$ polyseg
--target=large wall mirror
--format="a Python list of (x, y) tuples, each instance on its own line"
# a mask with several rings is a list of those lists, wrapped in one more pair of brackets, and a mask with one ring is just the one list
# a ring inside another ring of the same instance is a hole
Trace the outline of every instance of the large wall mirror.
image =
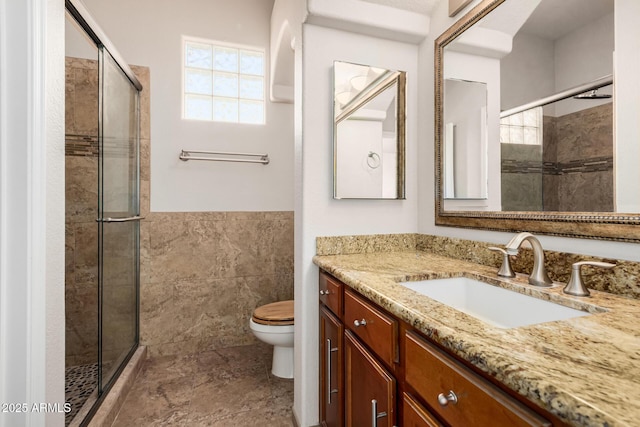
[(405, 199), (405, 98), (406, 72), (336, 61), (334, 65), (334, 199)]
[(639, 7), (631, 2), (608, 0), (484, 0), (437, 39), (435, 46), (435, 103), (436, 225), (512, 231), (530, 231), (549, 234), (640, 242), (640, 143), (637, 125), (640, 118), (627, 111), (637, 111), (640, 97), (636, 43), (627, 42), (640, 36), (637, 26)]

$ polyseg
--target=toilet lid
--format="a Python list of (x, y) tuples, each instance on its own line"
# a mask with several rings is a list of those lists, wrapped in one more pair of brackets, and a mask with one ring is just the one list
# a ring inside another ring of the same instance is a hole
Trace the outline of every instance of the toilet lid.
[(289, 300), (287, 301), (283, 301), (267, 304), (256, 308), (253, 314), (253, 321), (256, 323), (268, 325), (294, 325), (294, 300)]

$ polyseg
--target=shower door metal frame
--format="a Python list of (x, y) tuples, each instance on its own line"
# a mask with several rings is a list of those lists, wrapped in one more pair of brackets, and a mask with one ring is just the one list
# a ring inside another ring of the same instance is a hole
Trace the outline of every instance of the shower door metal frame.
[(87, 34), (96, 44), (98, 48), (102, 46), (106, 48), (139, 93), (144, 88), (126, 62), (106, 35), (84, 6), (79, 0), (65, 0), (65, 5), (66, 9), (74, 18)]
[[(135, 297), (136, 301), (135, 314), (135, 343), (120, 364), (107, 384), (100, 386), (101, 379), (99, 375), (96, 391), (98, 395), (90, 410), (80, 424), (82, 426), (88, 425), (91, 419), (108, 393), (116, 379), (118, 378), (139, 345), (140, 317), (140, 228), (139, 221), (143, 218), (139, 215), (140, 211), (139, 203), (140, 199), (140, 93), (143, 87), (135, 75), (106, 35), (79, 0), (65, 0), (65, 9), (73, 18), (95, 44), (100, 52), (99, 62), (103, 62), (102, 53), (102, 47), (110, 54), (136, 91), (136, 108), (137, 138), (136, 145), (137, 171), (136, 182), (138, 197), (138, 210), (137, 215), (125, 218), (97, 218), (99, 246), (102, 242), (102, 228), (105, 223), (134, 221), (138, 222), (135, 239), (136, 253), (136, 270)], [(99, 327), (98, 332), (98, 341), (102, 343), (101, 329), (102, 301), (102, 295), (99, 295), (98, 316)], [(101, 132), (102, 128), (102, 102), (98, 104), (99, 138), (102, 138)], [(101, 279), (99, 278), (98, 293), (102, 293)], [(100, 368), (102, 355), (99, 350), (98, 364)], [(99, 276), (102, 268), (102, 259), (99, 259)], [(103, 83), (100, 75), (99, 84)]]
[[(105, 58), (105, 53), (111, 56), (125, 76), (129, 77), (115, 56), (103, 45), (99, 47), (99, 81), (100, 92), (98, 106), (99, 172), (99, 187), (98, 194), (99, 199), (98, 210), (100, 217), (96, 219), (98, 226), (98, 248), (99, 252), (98, 269), (98, 381), (97, 389), (98, 393), (97, 403), (101, 402), (103, 398), (111, 388), (136, 350), (139, 344), (140, 292), (140, 222), (143, 218), (140, 214), (140, 92), (130, 79), (129, 80), (135, 90), (135, 121), (137, 125), (135, 139), (136, 153), (135, 151), (136, 167), (135, 183), (137, 198), (134, 208), (136, 214), (128, 217), (113, 218), (109, 217), (103, 219), (102, 214), (103, 206), (100, 198), (104, 196), (103, 188), (104, 150), (104, 97), (103, 93)], [(108, 380), (106, 384), (103, 384), (103, 340), (104, 300), (103, 245), (104, 225), (112, 223), (123, 223), (126, 222), (136, 222), (134, 243), (135, 251), (135, 297), (136, 301), (135, 314), (135, 325), (134, 342), (132, 347)]]

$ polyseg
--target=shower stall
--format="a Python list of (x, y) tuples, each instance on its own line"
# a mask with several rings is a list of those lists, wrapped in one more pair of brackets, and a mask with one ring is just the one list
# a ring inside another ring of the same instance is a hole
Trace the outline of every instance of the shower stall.
[(66, 30), (66, 116), (65, 167), (66, 243), (65, 299), (66, 313), (66, 377), (65, 398), (72, 408), (66, 417), (66, 425), (84, 425), (92, 415), (138, 346), (139, 334), (139, 238), (140, 205), (139, 201), (140, 127), (140, 92), (142, 86), (80, 2), (76, 0), (66, 0), (67, 17)]

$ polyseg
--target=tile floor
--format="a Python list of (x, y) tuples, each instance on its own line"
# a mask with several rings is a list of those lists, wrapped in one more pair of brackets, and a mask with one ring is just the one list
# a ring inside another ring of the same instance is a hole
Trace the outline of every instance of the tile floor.
[(261, 343), (253, 345), (229, 348), (194, 355), (162, 357), (146, 360), (112, 427), (179, 426), (253, 426), (292, 427), (293, 381), (271, 376), (271, 348)]
[[(65, 414), (65, 425), (69, 425), (88, 399), (95, 393), (97, 387), (98, 377), (98, 363), (67, 367), (65, 370), (65, 401), (71, 405), (71, 411)], [(96, 400), (94, 395), (91, 400)]]

